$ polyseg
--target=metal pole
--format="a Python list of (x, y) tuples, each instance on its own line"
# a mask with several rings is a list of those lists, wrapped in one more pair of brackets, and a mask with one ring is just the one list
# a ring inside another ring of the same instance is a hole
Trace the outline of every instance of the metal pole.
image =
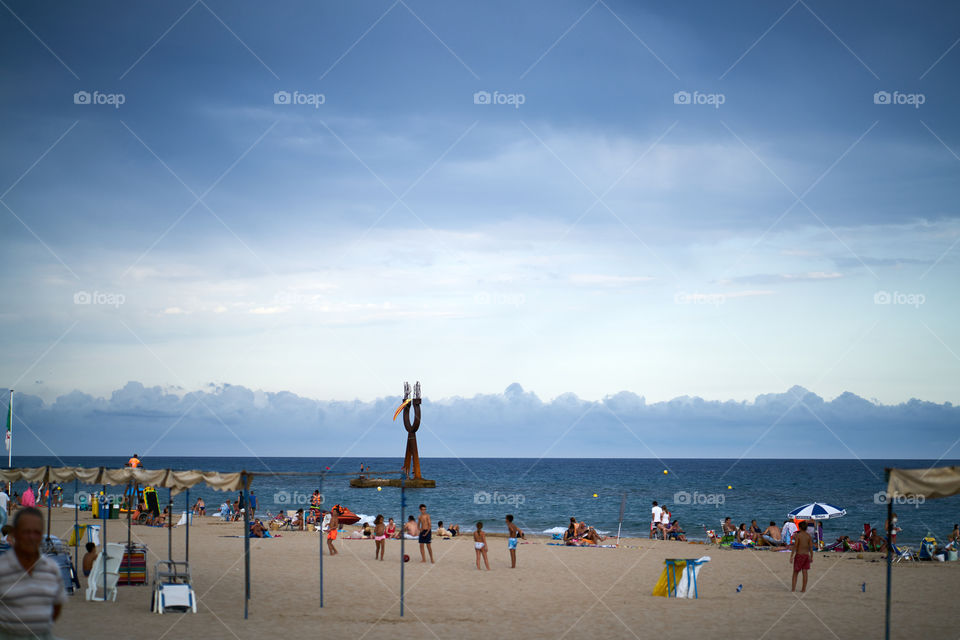
[(103, 578), (103, 602), (107, 603), (107, 553), (107, 542), (106, 533), (107, 517), (108, 513), (104, 509), (104, 504), (106, 497), (106, 486), (104, 483), (99, 501), (99, 511), (102, 520), (101, 541), (101, 550), (100, 555), (103, 560), (102, 576)]
[(168, 537), (168, 561), (172, 561), (172, 508), (173, 504), (172, 497), (172, 488), (168, 488), (168, 513), (167, 517)]
[(50, 468), (48, 464), (45, 474), (45, 483), (47, 490), (47, 542), (50, 542), (51, 519), (51, 509), (52, 491), (50, 490), (49, 475)]
[[(320, 592), (320, 608), (323, 608), (324, 604), (323, 566), (323, 549), (325, 536), (329, 534), (329, 532), (324, 532), (321, 525), (320, 530), (319, 576)], [(321, 505), (325, 501), (323, 498), (324, 473), (320, 475), (320, 485)], [(323, 517), (321, 508), (321, 523)]]
[(189, 489), (185, 489), (186, 499), (185, 505), (186, 511), (186, 523), (185, 546), (185, 561), (189, 563), (189, 534), (191, 517), (192, 513), (190, 508)]
[(406, 474), (402, 472), (401, 479), (401, 522), (402, 526), (401, 533), (401, 551), (400, 558), (401, 562), (400, 581), (400, 616), (403, 617), (404, 613), (404, 575), (406, 558), (405, 553), (406, 523), (405, 508), (406, 504), (405, 497), (405, 484)]
[(127, 503), (128, 523), (128, 537), (126, 553), (127, 557), (127, 586), (131, 586), (132, 556), (132, 534), (131, 530), (132, 520), (132, 514), (133, 502), (136, 502), (135, 490), (134, 485), (128, 483), (128, 497), (130, 489), (134, 491), (134, 495), (129, 498)]
[(74, 535), (76, 544), (75, 549), (74, 568), (76, 572), (80, 567), (78, 559), (80, 541), (79, 524), (79, 480), (75, 478), (74, 506), (75, 508), (75, 522)]
[(250, 555), (249, 526), (249, 511), (246, 507), (248, 500), (247, 496), (252, 478), (244, 472), (242, 473), (243, 483), (243, 487), (241, 495), (244, 503), (244, 526), (243, 530), (244, 548), (245, 574), (245, 589), (244, 612), (244, 618), (248, 619), (248, 605), (250, 598)]
[(887, 544), (886, 590), (885, 627), (885, 639), (889, 640), (890, 636), (891, 596), (892, 558), (892, 532), (893, 528), (892, 519), (892, 496), (887, 495), (887, 534), (886, 538)]

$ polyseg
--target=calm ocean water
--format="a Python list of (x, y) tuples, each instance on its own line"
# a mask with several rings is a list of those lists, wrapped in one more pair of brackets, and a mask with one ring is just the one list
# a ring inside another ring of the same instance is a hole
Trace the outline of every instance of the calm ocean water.
[[(478, 519), (491, 531), (505, 531), (503, 516), (512, 512), (522, 529), (537, 533), (563, 530), (571, 515), (586, 521), (602, 532), (616, 534), (622, 497), (626, 495), (623, 535), (647, 535), (651, 501), (665, 502), (690, 536), (703, 539), (705, 527), (715, 529), (722, 517), (731, 516), (735, 524), (756, 519), (764, 528), (771, 519), (781, 525), (790, 509), (812, 501), (826, 502), (847, 509), (847, 516), (826, 522), (823, 536), (829, 541), (841, 534), (858, 534), (865, 523), (882, 526), (887, 508), (876, 496), (884, 490), (884, 467), (928, 468), (934, 461), (914, 460), (777, 460), (667, 459), (482, 459), (422, 458), (423, 476), (437, 480), (436, 489), (406, 490), (408, 515), (423, 501), (435, 519), (472, 529)], [(321, 486), (318, 478), (256, 476), (253, 487), (259, 501), (258, 513), (302, 506), (315, 489), (321, 488), (327, 507), (339, 502), (359, 514), (400, 518), (400, 489), (352, 489), (346, 476), (329, 476)], [(356, 473), (363, 462), (374, 469), (395, 470), (403, 464), (399, 458), (296, 458), (146, 457), (144, 465), (154, 468), (266, 472), (307, 472)], [(960, 519), (960, 496), (919, 504), (896, 504), (903, 539), (913, 544), (929, 531), (944, 538)], [(14, 466), (68, 465), (120, 467), (127, 457), (21, 457), (14, 459)], [(211, 513), (226, 496), (201, 484), (189, 492), (191, 502), (202, 495)], [(174, 497), (175, 511), (184, 508), (185, 495)], [(64, 486), (65, 501), (73, 499), (74, 486)], [(960, 462), (943, 460), (938, 465), (956, 465)], [(81, 492), (100, 488), (80, 486)], [(14, 487), (22, 492), (23, 482)]]

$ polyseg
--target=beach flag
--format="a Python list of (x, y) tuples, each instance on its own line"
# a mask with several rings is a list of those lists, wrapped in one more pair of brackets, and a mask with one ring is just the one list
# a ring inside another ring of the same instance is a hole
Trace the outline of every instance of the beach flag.
[(12, 411), (13, 399), (13, 390), (10, 390), (10, 400), (8, 406), (8, 412), (6, 428), (5, 442), (6, 450), (10, 453), (12, 442), (12, 427), (13, 415)]

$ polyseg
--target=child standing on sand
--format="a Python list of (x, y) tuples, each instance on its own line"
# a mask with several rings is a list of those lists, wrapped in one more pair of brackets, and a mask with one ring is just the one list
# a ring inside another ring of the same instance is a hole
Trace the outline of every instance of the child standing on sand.
[(382, 514), (378, 514), (375, 519), (374, 537), (375, 543), (375, 559), (384, 560), (386, 532), (386, 528), (383, 522), (383, 518)]
[(511, 568), (516, 568), (516, 549), (519, 538), (523, 537), (523, 532), (513, 523), (514, 517), (512, 514), (508, 514), (505, 518), (509, 530), (508, 539), (508, 548), (511, 561)]
[(487, 547), (485, 534), (482, 529), (482, 522), (476, 522), (476, 529), (473, 535), (475, 544), (477, 569), (481, 570), (480, 561), (482, 556), (486, 568), (489, 572), (490, 567), (487, 555)]

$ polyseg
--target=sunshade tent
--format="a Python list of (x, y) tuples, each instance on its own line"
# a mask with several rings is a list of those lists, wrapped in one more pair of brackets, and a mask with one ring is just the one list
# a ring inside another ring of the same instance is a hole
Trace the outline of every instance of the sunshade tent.
[[(902, 498), (917, 498), (921, 497), (925, 500), (942, 498), (960, 494), (960, 466), (950, 466), (948, 467), (933, 467), (926, 469), (903, 469), (889, 468), (885, 470), (888, 483), (886, 493), (888, 523), (892, 518), (893, 501)], [(885, 639), (890, 640), (890, 620), (892, 559), (893, 555), (891, 533), (888, 528), (887, 535), (887, 575), (885, 625)]]
[[(119, 485), (137, 483), (170, 489), (172, 496), (203, 482), (214, 489), (224, 491), (243, 491), (244, 502), (247, 502), (253, 478), (257, 476), (285, 477), (319, 477), (322, 488), (323, 479), (329, 476), (341, 476), (354, 474), (319, 472), (218, 472), (212, 471), (129, 468), (113, 469), (102, 467), (92, 468), (43, 466), (45, 467), (0, 469), (0, 481), (13, 483), (17, 481), (38, 482), (66, 482), (72, 480), (86, 484)], [(244, 618), (248, 617), (247, 605), (251, 597), (250, 580), (250, 561), (249, 510), (244, 510), (244, 549), (245, 573)], [(399, 474), (401, 483), (400, 508), (403, 522), (406, 503), (404, 494), (406, 474), (403, 470), (377, 471), (382, 477)], [(404, 616), (404, 540), (402, 537), (399, 557), (400, 577), (400, 616)], [(323, 607), (323, 559), (322, 548), (324, 537), (319, 535), (320, 551), (319, 555), (320, 607)], [(187, 535), (189, 535), (189, 518), (187, 518)]]

